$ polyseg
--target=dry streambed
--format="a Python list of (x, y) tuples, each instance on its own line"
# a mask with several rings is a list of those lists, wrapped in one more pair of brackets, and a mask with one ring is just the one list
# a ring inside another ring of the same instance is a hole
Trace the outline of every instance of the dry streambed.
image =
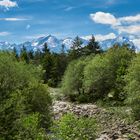
[(123, 120), (117, 117), (114, 117), (114, 115), (106, 110), (98, 107), (96, 105), (90, 104), (77, 104), (68, 102), (60, 101), (54, 101), (53, 105), (54, 119), (58, 119), (64, 114), (69, 113), (73, 113), (80, 117), (80, 116), (87, 117), (95, 117), (100, 125), (101, 126), (101, 130), (98, 137), (100, 137), (96, 140), (140, 140), (140, 133), (137, 129), (138, 122), (136, 122), (133, 124), (128, 124)]

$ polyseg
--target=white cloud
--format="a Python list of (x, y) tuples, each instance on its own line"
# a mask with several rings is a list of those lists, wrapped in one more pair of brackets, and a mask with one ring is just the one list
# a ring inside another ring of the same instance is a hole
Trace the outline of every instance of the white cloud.
[(70, 11), (74, 9), (75, 7), (70, 6), (70, 7), (65, 8), (64, 11)]
[(119, 32), (117, 33), (126, 33), (131, 34), (140, 35), (140, 14), (138, 14), (134, 16), (130, 16), (120, 17), (116, 18), (113, 14), (109, 13), (99, 12), (97, 12), (93, 14), (90, 14), (91, 19), (96, 23), (105, 24), (111, 25), (110, 26), (111, 28), (117, 31)]
[(94, 13), (96, 14), (90, 14), (91, 19), (96, 23), (107, 24), (112, 25), (116, 25), (118, 22), (114, 15), (113, 15), (109, 13), (99, 12)]
[(110, 34), (102, 35), (101, 34), (95, 35), (95, 39), (98, 41), (103, 41), (108, 39), (112, 39), (116, 38), (116, 35), (113, 33), (108, 33)]
[(30, 19), (24, 18), (0, 18), (0, 21), (19, 21), (28, 20)]
[[(105, 35), (99, 34), (95, 35), (95, 39), (98, 41), (103, 41), (108, 39), (112, 39), (116, 38), (116, 35), (114, 33), (110, 33)], [(92, 36), (93, 35), (88, 35), (90, 36), (84, 36), (80, 38), (82, 38), (88, 40), (90, 40)]]
[(138, 24), (136, 25), (122, 26), (117, 26), (113, 28), (116, 29), (117, 29), (119, 33), (125, 33), (139, 35), (140, 33), (140, 24)]
[(86, 40), (90, 40), (92, 36), (93, 35), (89, 35), (87, 36), (82, 36), (81, 38)]
[(140, 38), (138, 39), (133, 39), (133, 42), (135, 45), (140, 47)]
[(17, 7), (18, 5), (16, 1), (6, 0), (1, 0), (0, 2), (0, 6), (5, 7), (7, 9), (14, 7)]
[(118, 20), (121, 22), (131, 23), (136, 22), (140, 22), (140, 14), (138, 14), (134, 16), (128, 16), (119, 18)]
[(0, 32), (0, 36), (7, 36), (11, 34), (8, 32)]
[(132, 41), (137, 48), (136, 51), (139, 52), (140, 52), (140, 38), (138, 39), (133, 39)]
[(31, 25), (29, 23), (26, 27), (26, 31), (27, 30), (31, 28)]
[(38, 35), (26, 36), (25, 35), (24, 39), (31, 39), (29, 40), (35, 39), (46, 36), (46, 34), (36, 34)]

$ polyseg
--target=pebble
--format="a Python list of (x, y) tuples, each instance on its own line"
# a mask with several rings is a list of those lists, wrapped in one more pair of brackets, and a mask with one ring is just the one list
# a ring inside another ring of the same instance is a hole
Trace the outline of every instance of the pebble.
[[(99, 138), (95, 139), (98, 140), (129, 140), (128, 136), (132, 131), (130, 130), (136, 129), (136, 124), (133, 126), (132, 126), (125, 124), (125, 122), (118, 118), (113, 118), (113, 114), (108, 113), (105, 109), (102, 109), (93, 104), (76, 104), (68, 102), (62, 101), (55, 101), (53, 104), (54, 119), (58, 120), (59, 119), (65, 114), (68, 113), (73, 113), (77, 115), (79, 117), (83, 116), (84, 117), (93, 117), (97, 118), (100, 124), (101, 124), (103, 128), (104, 129), (100, 131)], [(140, 134), (131, 133), (135, 136), (135, 140), (140, 140)]]

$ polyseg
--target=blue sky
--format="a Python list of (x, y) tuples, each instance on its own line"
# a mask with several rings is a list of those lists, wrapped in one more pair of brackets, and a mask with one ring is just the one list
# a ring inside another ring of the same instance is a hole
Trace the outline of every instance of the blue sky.
[(106, 39), (115, 37), (119, 34), (128, 34), (132, 36), (135, 35), (139, 37), (140, 35), (140, 0), (0, 0), (0, 41), (17, 42), (23, 42), (27, 40), (31, 40), (38, 37), (50, 34), (57, 36), (58, 38), (73, 37), (77, 35), (87, 37), (92, 34), (96, 36), (98, 40)]

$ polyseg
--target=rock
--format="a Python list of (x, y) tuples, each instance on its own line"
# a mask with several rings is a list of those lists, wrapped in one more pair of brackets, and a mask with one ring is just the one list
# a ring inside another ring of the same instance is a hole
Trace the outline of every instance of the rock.
[[(57, 114), (60, 113), (66, 113), (70, 112), (75, 114), (79, 116), (89, 117), (93, 117), (96, 113), (97, 114), (101, 111), (96, 105), (88, 104), (79, 104), (81, 105), (74, 104), (67, 102), (59, 101), (55, 101), (53, 104), (53, 108), (54, 114), (57, 113)], [(58, 118), (58, 115), (57, 116)]]
[(60, 119), (62, 116), (63, 115), (67, 113), (73, 113), (77, 115), (79, 117), (83, 116), (84, 117), (93, 117), (97, 119), (102, 128), (101, 132), (98, 134), (99, 138), (95, 140), (128, 140), (128, 134), (131, 138), (131, 135), (134, 136), (135, 140), (140, 140), (140, 134), (137, 129), (138, 124), (140, 124), (140, 122), (136, 122), (132, 125), (133, 124), (128, 124), (124, 121), (119, 118), (114, 117), (114, 114), (112, 113), (107, 112), (107, 110), (106, 109), (102, 109), (93, 104), (76, 104), (68, 102), (60, 101), (55, 101), (53, 104), (54, 119)]
[(97, 140), (111, 140), (108, 136), (104, 134), (105, 135), (101, 135), (100, 138), (95, 139)]

